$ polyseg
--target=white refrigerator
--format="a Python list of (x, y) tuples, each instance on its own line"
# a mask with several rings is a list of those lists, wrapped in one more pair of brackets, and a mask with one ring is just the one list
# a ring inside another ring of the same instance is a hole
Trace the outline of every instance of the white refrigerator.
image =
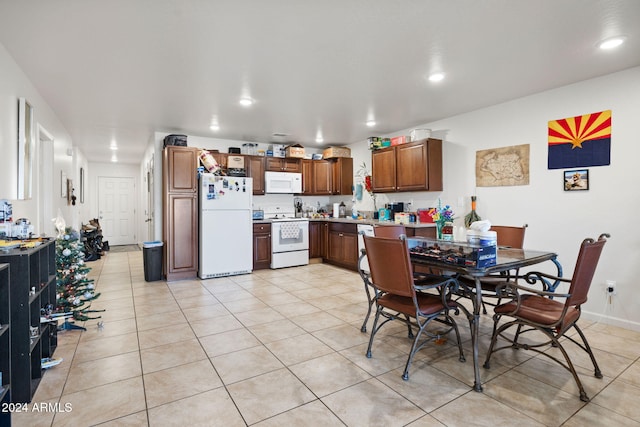
[(199, 259), (198, 276), (203, 279), (250, 273), (253, 266), (252, 229), (252, 178), (219, 176), (206, 173), (200, 175), (199, 184)]

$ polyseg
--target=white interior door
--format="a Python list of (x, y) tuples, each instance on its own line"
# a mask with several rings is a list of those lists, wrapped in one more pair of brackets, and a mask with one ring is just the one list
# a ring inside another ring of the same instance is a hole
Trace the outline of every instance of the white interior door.
[(99, 220), (102, 230), (103, 240), (108, 241), (110, 246), (117, 245), (136, 244), (135, 227), (135, 183), (133, 178), (129, 177), (122, 178), (114, 177), (98, 177)]

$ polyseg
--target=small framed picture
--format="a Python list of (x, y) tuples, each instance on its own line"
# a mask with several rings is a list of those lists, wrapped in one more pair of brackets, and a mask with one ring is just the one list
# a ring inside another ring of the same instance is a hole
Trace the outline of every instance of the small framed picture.
[(574, 191), (589, 190), (589, 175), (587, 169), (581, 169), (579, 170), (572, 170), (564, 171), (564, 191)]

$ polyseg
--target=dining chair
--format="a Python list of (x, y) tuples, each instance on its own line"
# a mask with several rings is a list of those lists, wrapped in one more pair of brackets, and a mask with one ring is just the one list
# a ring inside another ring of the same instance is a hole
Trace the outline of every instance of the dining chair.
[[(371, 359), (374, 339), (381, 327), (393, 320), (398, 320), (408, 324), (417, 329), (402, 377), (405, 381), (409, 379), (409, 368), (415, 354), (429, 342), (435, 340), (441, 340), (453, 330), (456, 335), (460, 361), (465, 362), (459, 331), (456, 322), (449, 312), (458, 312), (457, 303), (450, 298), (457, 285), (456, 279), (444, 276), (431, 276), (429, 283), (414, 284), (413, 271), (406, 238), (402, 237), (395, 239), (370, 236), (364, 236), (365, 247), (369, 262), (372, 286), (376, 289), (374, 299), (376, 311), (366, 356)], [(435, 319), (441, 325), (449, 327), (443, 331), (433, 332), (426, 328)], [(438, 294), (416, 291), (437, 288)]]
[[(368, 304), (368, 308), (361, 329), (363, 333), (367, 331), (367, 323), (370, 317), (375, 297), (375, 289), (373, 289), (370, 279), (370, 272), (365, 266), (365, 260), (368, 260), (366, 253), (366, 250), (362, 249), (358, 262), (358, 271), (364, 283)], [(393, 224), (391, 225), (377, 225), (373, 227), (374, 236), (378, 237), (398, 239), (402, 236), (406, 236), (406, 229), (404, 225), (400, 224)], [(428, 274), (416, 272), (414, 271), (413, 275), (416, 282), (424, 281), (428, 278)], [(409, 329), (409, 337), (412, 337), (411, 329)]]
[[(547, 357), (570, 371), (578, 387), (581, 401), (589, 402), (588, 397), (568, 353), (562, 344), (571, 341), (588, 354), (594, 367), (594, 375), (597, 379), (603, 377), (592, 351), (584, 334), (577, 324), (581, 313), (581, 305), (587, 301), (587, 295), (604, 245), (610, 236), (606, 233), (600, 235), (597, 240), (586, 238), (581, 244), (572, 279), (556, 277), (542, 272), (530, 272), (522, 277), (529, 286), (544, 280), (557, 280), (564, 283), (569, 283), (569, 288), (566, 294), (547, 291), (511, 282), (505, 283), (499, 287), (498, 292), (510, 300), (495, 307), (493, 316), (494, 322), (492, 337), (484, 367), (489, 369), (492, 353), (509, 348), (530, 350)], [(547, 351), (551, 346), (557, 348), (562, 354), (564, 361), (554, 356), (552, 352)], [(513, 326), (517, 327), (514, 336), (508, 336), (503, 333)], [(576, 330), (582, 342), (580, 342), (568, 333), (572, 329)], [(506, 340), (508, 344), (500, 347), (496, 347), (498, 337)], [(530, 339), (525, 343), (521, 342), (521, 337), (530, 332), (535, 332), (526, 336)], [(498, 326), (503, 316), (512, 319)], [(536, 331), (547, 336), (542, 342), (538, 340), (541, 336)]]
[[(501, 299), (500, 295), (496, 293), (496, 288), (506, 282), (510, 282), (517, 278), (518, 270), (502, 272), (486, 276), (480, 280), (482, 292), (482, 302), (483, 314), (487, 314), (486, 304), (494, 306), (499, 304)], [(528, 225), (524, 224), (522, 227), (510, 226), (491, 226), (491, 230), (496, 231), (497, 237), (497, 246), (518, 249), (522, 249), (524, 244), (525, 232)], [(467, 276), (460, 276), (459, 280), (462, 287), (466, 292), (461, 292), (461, 296), (466, 297), (472, 297), (475, 290), (475, 279)], [(497, 299), (495, 303), (487, 301), (489, 299)]]

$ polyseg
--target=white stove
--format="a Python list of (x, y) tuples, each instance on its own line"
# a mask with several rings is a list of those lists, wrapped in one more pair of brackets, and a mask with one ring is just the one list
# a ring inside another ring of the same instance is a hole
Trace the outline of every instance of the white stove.
[(289, 211), (278, 208), (265, 210), (264, 218), (272, 221), (271, 239), (272, 243), (272, 255), (271, 268), (274, 269), (294, 266), (305, 265), (309, 263), (309, 239), (308, 235), (309, 221), (307, 218), (297, 218), (294, 211)]

